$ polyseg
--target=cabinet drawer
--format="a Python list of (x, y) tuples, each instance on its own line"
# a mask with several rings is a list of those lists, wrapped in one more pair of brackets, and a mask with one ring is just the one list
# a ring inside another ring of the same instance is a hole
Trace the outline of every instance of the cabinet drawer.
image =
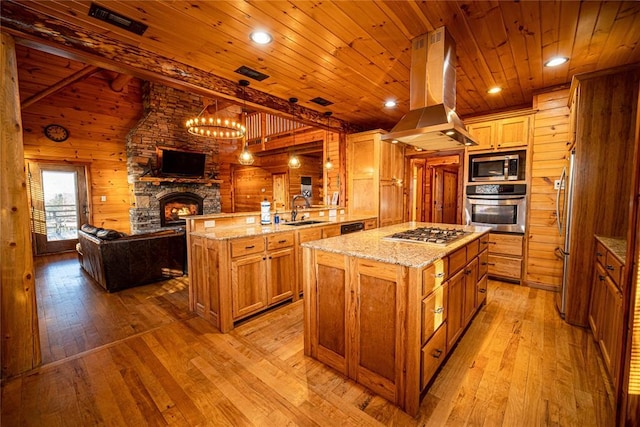
[(489, 243), (489, 234), (485, 234), (479, 238), (479, 251), (481, 252), (486, 249), (488, 249)]
[(263, 252), (265, 249), (265, 241), (264, 237), (258, 236), (260, 237), (243, 238), (239, 239), (231, 240), (230, 244), (231, 246), (231, 256), (236, 257)]
[(523, 250), (523, 236), (521, 235), (506, 234), (490, 233), (489, 240), (489, 250), (491, 254), (501, 254), (517, 256), (522, 256)]
[(521, 259), (493, 255), (489, 254), (488, 259), (489, 263), (488, 268), (488, 275), (520, 280), (521, 274), (522, 263)]
[(285, 233), (280, 233), (269, 235), (267, 237), (267, 246), (268, 250), (278, 249), (280, 248), (289, 247), (294, 245), (294, 232), (283, 232)]
[(448, 258), (444, 256), (444, 258), (437, 260), (422, 271), (422, 295), (426, 296), (439, 286), (443, 284), (445, 279), (448, 277)]
[(606, 257), (605, 268), (608, 274), (616, 285), (621, 291), (623, 289), (622, 274), (624, 266), (611, 252), (607, 252)]
[(463, 247), (454, 252), (448, 256), (449, 262), (449, 276), (454, 274), (467, 263), (466, 248), (467, 247)]
[(365, 230), (367, 230), (377, 228), (377, 220), (375, 219), (371, 219), (369, 220), (365, 220), (364, 223)]
[(468, 244), (467, 243), (466, 250), (467, 248), (467, 253), (466, 255), (467, 261), (470, 261), (478, 254), (479, 250), (479, 239), (477, 239), (472, 242)]
[(446, 309), (447, 293), (448, 287), (444, 286), (440, 286), (432, 293), (422, 301), (422, 342), (423, 344), (430, 339), (433, 334), (446, 319), (447, 314)]
[(322, 227), (322, 238), (327, 238), (331, 237), (338, 236), (341, 234), (341, 227), (339, 224), (335, 225)]
[(322, 239), (322, 228), (311, 228), (307, 229), (298, 231), (298, 242), (301, 243)]
[(605, 266), (607, 250), (603, 244), (598, 241), (596, 241), (596, 250), (595, 255), (597, 262), (599, 262), (603, 267)]
[(446, 322), (437, 331), (430, 340), (423, 348), (421, 357), (422, 361), (421, 384), (421, 389), (424, 389), (431, 379), (442, 362), (446, 355)]
[(479, 264), (478, 277), (480, 278), (486, 274), (488, 270), (488, 250), (485, 250), (480, 253), (479, 258)]

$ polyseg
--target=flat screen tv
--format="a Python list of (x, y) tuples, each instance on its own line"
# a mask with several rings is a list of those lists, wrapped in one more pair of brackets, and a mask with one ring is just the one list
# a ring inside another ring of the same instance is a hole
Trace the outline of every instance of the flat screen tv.
[(205, 174), (205, 167), (206, 155), (205, 153), (162, 147), (157, 147), (157, 155), (159, 172), (161, 176), (185, 177), (196, 178), (204, 178)]

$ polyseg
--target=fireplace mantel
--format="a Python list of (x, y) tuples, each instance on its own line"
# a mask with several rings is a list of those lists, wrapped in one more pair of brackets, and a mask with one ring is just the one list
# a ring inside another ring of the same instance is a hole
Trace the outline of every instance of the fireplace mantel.
[(151, 183), (155, 185), (159, 185), (162, 183), (175, 183), (198, 184), (208, 186), (215, 184), (220, 184), (224, 181), (217, 179), (195, 178), (162, 177), (139, 177), (137, 181), (143, 182), (147, 182)]

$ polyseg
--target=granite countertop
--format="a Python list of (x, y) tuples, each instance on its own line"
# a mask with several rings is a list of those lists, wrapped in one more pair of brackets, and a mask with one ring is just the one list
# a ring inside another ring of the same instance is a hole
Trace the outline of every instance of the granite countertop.
[(596, 239), (598, 240), (612, 253), (624, 264), (626, 265), (626, 260), (627, 240), (624, 238), (617, 238), (595, 235)]
[[(243, 217), (260, 215), (260, 211), (249, 211), (247, 212), (225, 213), (224, 212), (212, 214), (198, 215), (191, 215), (181, 216), (181, 218), (213, 219), (224, 218)], [(335, 210), (339, 213), (344, 212), (347, 208), (336, 206), (323, 206), (313, 205), (310, 207), (300, 207), (298, 211), (299, 215), (305, 214), (316, 213), (322, 211)], [(280, 213), (287, 216), (291, 210), (281, 210)], [(270, 212), (272, 218), (278, 211), (272, 208)]]
[(258, 223), (242, 225), (218, 227), (204, 231), (197, 231), (191, 232), (191, 235), (203, 237), (215, 240), (219, 240), (232, 239), (292, 231), (317, 227), (321, 227), (330, 225), (375, 219), (375, 216), (367, 215), (348, 215), (332, 217), (317, 217), (311, 218), (312, 220), (323, 221), (319, 223), (297, 226), (286, 225), (286, 223), (282, 222), (278, 224), (262, 225)]
[[(415, 268), (422, 268), (463, 246), (482, 235), (490, 231), (489, 227), (448, 224), (413, 222), (399, 224), (325, 239), (302, 243), (301, 246), (329, 252)], [(430, 243), (390, 241), (382, 239), (394, 233), (418, 227), (462, 228), (470, 234), (447, 245), (434, 244)]]

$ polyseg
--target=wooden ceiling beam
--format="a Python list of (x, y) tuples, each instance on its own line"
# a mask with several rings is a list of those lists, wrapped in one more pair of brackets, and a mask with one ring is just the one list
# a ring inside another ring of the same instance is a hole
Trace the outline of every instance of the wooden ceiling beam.
[(134, 76), (130, 75), (119, 73), (109, 84), (111, 90), (115, 92), (121, 92), (133, 77)]
[[(103, 68), (131, 75), (146, 80), (155, 81), (176, 88), (203, 96), (218, 97), (242, 103), (243, 90), (238, 83), (156, 54), (132, 45), (126, 45), (103, 34), (95, 33), (60, 20), (23, 7), (11, 2), (3, 2), (3, 11), (0, 21), (3, 30), (19, 38), (16, 42), (41, 50)], [(279, 115), (291, 113), (290, 102), (247, 86), (244, 90), (247, 105), (262, 111), (268, 111)], [(334, 117), (327, 123), (324, 113), (299, 106), (296, 110), (299, 121), (310, 125), (328, 127), (337, 132), (350, 133), (361, 131), (359, 127)]]
[(46, 97), (55, 93), (70, 85), (75, 83), (85, 78), (94, 73), (99, 69), (95, 66), (89, 65), (77, 72), (61, 80), (49, 87), (39, 92), (24, 100), (21, 104), (21, 109), (25, 109)]

